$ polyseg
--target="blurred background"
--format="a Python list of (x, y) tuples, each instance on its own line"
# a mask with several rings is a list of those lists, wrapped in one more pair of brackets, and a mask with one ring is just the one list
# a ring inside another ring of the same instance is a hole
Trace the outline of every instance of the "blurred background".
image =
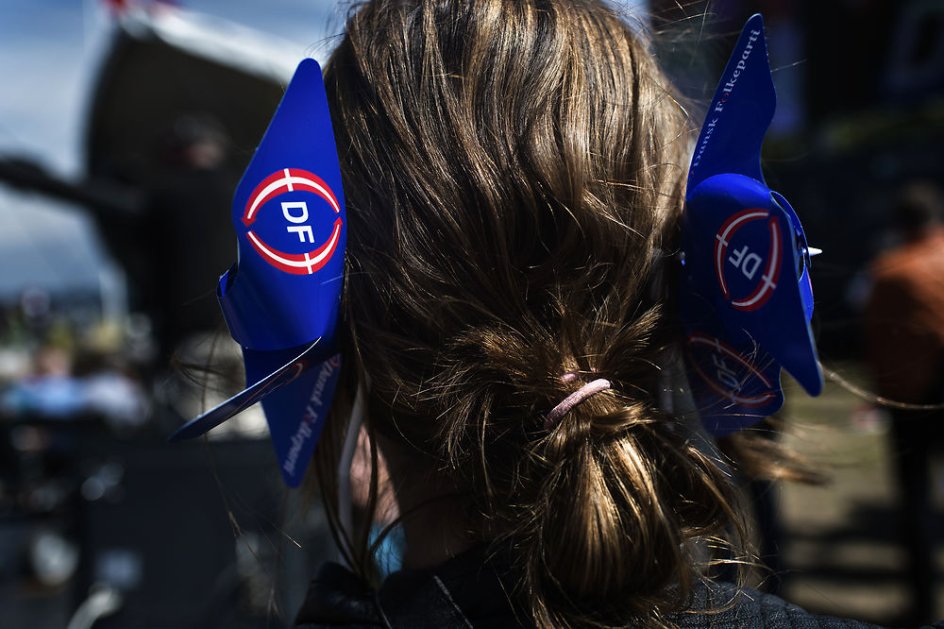
[[(234, 261), (228, 215), (230, 194), (262, 133), (298, 60), (305, 56), (327, 59), (350, 3), (331, 0), (192, 0), (186, 1), (6, 0), (0, 10), (0, 358), (0, 607), (8, 627), (276, 627), (289, 625), (315, 565), (335, 554), (314, 496), (283, 490), (260, 413), (252, 410), (204, 443), (166, 445), (164, 439), (179, 423), (229, 395), (241, 363), (223, 328), (214, 296), (216, 277)], [(810, 244), (824, 250), (813, 266), (817, 334), (824, 363), (855, 387), (887, 392), (871, 337), (905, 315), (874, 316), (878, 257), (910, 242), (898, 219), (902, 187), (918, 181), (930, 189), (944, 181), (944, 6), (940, 0), (724, 0), (704, 1), (647, 0), (620, 3), (635, 24), (656, 33), (655, 51), (689, 101), (697, 125), (743, 21), (756, 10), (764, 13), (779, 106), (764, 152), (768, 184), (788, 197), (802, 218)], [(944, 616), (937, 547), (944, 480), (936, 431), (940, 412), (891, 410), (833, 384), (816, 400), (789, 385), (787, 407), (770, 435), (804, 453), (830, 481), (821, 486), (763, 483), (752, 486), (760, 547), (773, 573), (759, 575), (764, 586), (813, 611), (897, 625)], [(944, 377), (934, 380), (905, 402), (940, 403)], [(923, 347), (944, 347), (944, 326), (931, 322)], [(213, 358), (210, 386), (194, 382), (193, 367)]]

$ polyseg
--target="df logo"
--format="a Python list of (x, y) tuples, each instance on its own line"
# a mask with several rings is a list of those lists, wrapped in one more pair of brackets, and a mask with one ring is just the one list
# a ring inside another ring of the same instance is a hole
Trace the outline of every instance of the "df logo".
[(715, 237), (714, 255), (715, 271), (724, 298), (737, 310), (752, 311), (759, 309), (770, 299), (776, 288), (783, 256), (781, 241), (781, 228), (778, 219), (765, 209), (745, 209), (731, 216), (721, 227)]
[(691, 365), (702, 381), (719, 396), (746, 407), (758, 407), (770, 402), (776, 395), (773, 382), (750, 360), (716, 337), (700, 333), (694, 333), (687, 338), (687, 346)]
[[(341, 209), (336, 197), (330, 187), (316, 175), (303, 169), (284, 168), (268, 176), (254, 189), (245, 206), (242, 221), (248, 229), (246, 236), (255, 250), (267, 263), (287, 273), (302, 275), (315, 273), (331, 259), (339, 244), (343, 222), (340, 215)], [(321, 206), (319, 199), (327, 203), (336, 217), (331, 227), (331, 232), (325, 241), (317, 242), (310, 222), (312, 209), (309, 200)], [(272, 206), (287, 193), (304, 193), (291, 195), (291, 199), (280, 201), (281, 218), (269, 216), (267, 222), (268, 230), (255, 229), (257, 221), (264, 209)], [(284, 243), (279, 248), (263, 239), (261, 231), (269, 234), (269, 241)], [(272, 223), (284, 227), (284, 231), (276, 228), (273, 235)], [(285, 251), (284, 249), (302, 249), (302, 251)]]

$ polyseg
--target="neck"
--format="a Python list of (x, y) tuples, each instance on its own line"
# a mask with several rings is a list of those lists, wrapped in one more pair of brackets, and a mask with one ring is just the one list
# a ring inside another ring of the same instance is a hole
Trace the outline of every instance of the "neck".
[(467, 504), (455, 495), (429, 499), (423, 504), (416, 504), (412, 510), (402, 512), (407, 513), (403, 518), (403, 525), (405, 541), (405, 550), (403, 558), (403, 567), (409, 569), (426, 569), (438, 566), (472, 547), (473, 543), (464, 526)]
[(445, 475), (437, 470), (434, 464), (423, 465), (428, 460), (403, 451), (403, 447), (380, 437), (378, 443), (390, 468), (390, 477), (405, 537), (405, 548), (402, 567), (409, 569), (427, 569), (437, 566), (474, 546), (474, 541), (468, 531), (468, 499), (458, 494)]

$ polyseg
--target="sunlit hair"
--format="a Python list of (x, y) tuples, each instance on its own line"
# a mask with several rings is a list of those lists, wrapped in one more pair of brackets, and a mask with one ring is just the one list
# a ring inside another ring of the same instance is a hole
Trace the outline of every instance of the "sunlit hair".
[[(716, 461), (697, 447), (689, 427), (658, 409), (660, 377), (680, 333), (673, 314), (671, 274), (655, 273), (661, 261), (675, 252), (690, 141), (690, 123), (642, 38), (601, 0), (382, 0), (364, 4), (352, 16), (325, 73), (350, 216), (345, 314), (357, 373), (370, 379), (369, 420), (371, 429), (417, 453), (416, 463), (440, 474), (469, 502), (467, 521), (481, 543), (504, 550), (512, 564), (514, 604), (541, 627), (659, 624), (667, 612), (684, 607), (698, 572), (693, 540), (739, 531), (732, 483)], [(564, 398), (597, 377), (613, 384), (569, 411), (548, 431), (544, 416)], [(319, 450), (319, 471), (332, 515), (333, 449), (346, 417), (338, 416)]]

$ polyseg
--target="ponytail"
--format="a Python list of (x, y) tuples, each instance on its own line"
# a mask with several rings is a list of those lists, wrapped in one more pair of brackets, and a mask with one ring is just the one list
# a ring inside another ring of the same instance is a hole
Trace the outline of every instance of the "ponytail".
[[(659, 410), (660, 365), (678, 337), (671, 300), (656, 288), (655, 256), (674, 250), (689, 149), (689, 123), (667, 80), (656, 67), (645, 40), (600, 0), (374, 0), (353, 14), (325, 75), (343, 173), (349, 224), (345, 308), (350, 335), (345, 355), (354, 356), (371, 383), (369, 423), (410, 455), (403, 458), (467, 499), (462, 519), (474, 542), (501, 552), (510, 564), (509, 586), (515, 605), (541, 627), (659, 624), (664, 613), (680, 607), (699, 573), (694, 548), (700, 538), (740, 531), (733, 505), (734, 488), (719, 464), (697, 447), (688, 426)], [(589, 383), (601, 380), (610, 387), (573, 398)]]

